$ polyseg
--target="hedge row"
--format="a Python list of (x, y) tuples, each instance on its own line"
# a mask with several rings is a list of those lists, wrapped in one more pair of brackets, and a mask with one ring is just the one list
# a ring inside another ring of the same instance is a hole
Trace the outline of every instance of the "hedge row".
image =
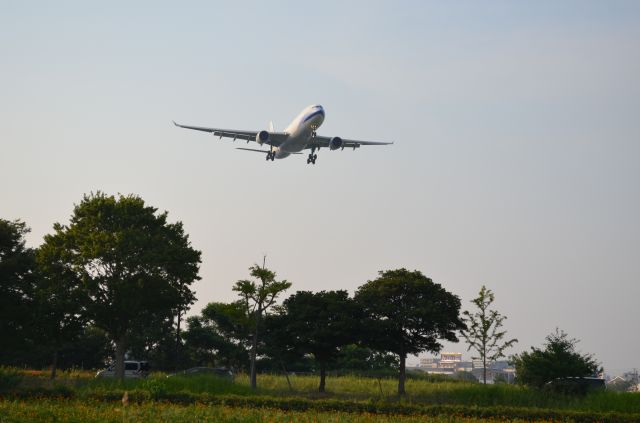
[[(178, 404), (204, 403), (204, 404), (251, 408), (266, 408), (290, 411), (303, 411), (369, 413), (395, 415), (456, 416), (478, 418), (541, 420), (580, 422), (640, 422), (640, 413), (590, 412), (569, 410), (495, 406), (485, 407), (458, 405), (426, 405), (402, 402), (376, 401), (365, 402), (328, 399), (312, 399), (289, 397), (249, 396), (197, 394), (187, 392), (167, 393), (159, 391), (153, 393), (146, 390), (128, 391), (128, 401), (139, 403), (147, 401), (157, 401)], [(116, 390), (79, 394), (67, 389), (35, 389), (16, 392), (8, 396), (13, 399), (50, 398), (83, 399), (98, 401), (121, 401), (124, 391)]]

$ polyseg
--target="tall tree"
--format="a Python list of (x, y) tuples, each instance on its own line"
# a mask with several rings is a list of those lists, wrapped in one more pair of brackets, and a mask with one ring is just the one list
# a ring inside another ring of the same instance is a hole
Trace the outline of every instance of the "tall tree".
[(274, 305), (279, 295), (290, 287), (291, 283), (285, 280), (280, 281), (276, 281), (276, 274), (264, 266), (260, 267), (257, 264), (249, 268), (251, 276), (258, 281), (246, 280), (241, 280), (237, 281), (233, 288), (239, 295), (252, 322), (252, 334), (250, 358), (250, 373), (251, 387), (257, 389), (256, 370), (256, 359), (258, 344), (260, 323), (263, 315), (268, 309)]
[(0, 218), (0, 331), (3, 345), (0, 349), (0, 363), (16, 365), (21, 364), (22, 351), (28, 350), (28, 341), (30, 329), (34, 327), (32, 303), (35, 278), (34, 273), (36, 267), (34, 250), (25, 246), (25, 237), (29, 230), (25, 223), (19, 220), (11, 221)]
[(548, 382), (558, 378), (595, 376), (601, 369), (592, 354), (582, 354), (575, 350), (578, 340), (571, 338), (564, 332), (556, 329), (555, 333), (548, 335), (543, 349), (531, 347), (531, 351), (515, 355), (511, 359), (515, 366), (518, 383), (541, 388)]
[(141, 198), (133, 195), (114, 197), (99, 193), (84, 196), (80, 204), (76, 205), (69, 225), (54, 224), (54, 234), (46, 235), (44, 248), (51, 248), (53, 257), (59, 257), (67, 272), (72, 272), (81, 281), (85, 297), (85, 316), (97, 326), (104, 330), (115, 344), (116, 372), (118, 378), (124, 379), (124, 359), (128, 338), (177, 314), (177, 310), (187, 308), (195, 299), (189, 287), (198, 278), (200, 252), (192, 248), (181, 222), (167, 223), (167, 212), (157, 214), (157, 208), (147, 206)]
[(340, 348), (358, 341), (360, 321), (360, 308), (348, 295), (347, 291), (323, 291), (315, 293), (307, 291), (299, 291), (292, 295), (283, 302), (281, 313), (274, 322), (274, 326), (279, 327), (287, 336), (291, 345), (300, 352), (313, 354), (320, 371), (320, 377), (319, 392), (325, 392), (326, 371), (330, 363), (338, 357)]
[(378, 278), (359, 287), (355, 295), (356, 300), (364, 310), (365, 318), (364, 325), (367, 345), (380, 351), (387, 351), (397, 354), (400, 361), (398, 395), (405, 395), (406, 358), (408, 354), (417, 354), (424, 351), (437, 352), (443, 347), (437, 340), (442, 339), (457, 343), (456, 332), (465, 326), (459, 317), (460, 301), (458, 297), (450, 293), (418, 271), (409, 271), (403, 268), (395, 270), (381, 271)]
[(512, 346), (519, 341), (515, 338), (505, 341), (506, 331), (500, 330), (506, 317), (501, 315), (498, 311), (489, 309), (495, 298), (493, 292), (483, 285), (480, 290), (478, 297), (470, 301), (478, 308), (475, 314), (465, 310), (463, 319), (467, 327), (460, 332), (469, 345), (468, 350), (474, 349), (479, 355), (472, 359), (481, 359), (483, 363), (483, 381), (486, 385), (487, 375), (487, 364), (494, 362), (500, 358), (505, 356), (504, 351)]

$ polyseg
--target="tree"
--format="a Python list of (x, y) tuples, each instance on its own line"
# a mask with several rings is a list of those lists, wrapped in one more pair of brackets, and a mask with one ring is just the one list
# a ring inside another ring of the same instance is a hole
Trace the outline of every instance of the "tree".
[(366, 339), (365, 344), (380, 351), (387, 351), (397, 354), (400, 361), (398, 391), (399, 395), (405, 395), (406, 358), (408, 354), (417, 354), (424, 351), (436, 353), (443, 347), (437, 340), (442, 339), (457, 343), (456, 331), (465, 327), (459, 316), (460, 304), (459, 298), (445, 290), (441, 285), (435, 283), (418, 271), (410, 271), (403, 269), (381, 271), (378, 278), (359, 287), (355, 295), (355, 299), (364, 311), (363, 331)]
[(329, 364), (339, 356), (340, 348), (357, 341), (360, 320), (359, 316), (360, 312), (357, 305), (348, 295), (347, 291), (323, 291), (315, 293), (307, 291), (299, 291), (292, 295), (283, 302), (281, 314), (277, 316), (272, 325), (281, 330), (285, 336), (280, 338), (288, 339), (291, 346), (300, 353), (312, 353), (320, 371), (320, 377), (319, 392), (325, 392), (326, 372)]
[(51, 356), (51, 369), (50, 378), (55, 379), (60, 351), (79, 338), (87, 321), (84, 315), (84, 294), (81, 282), (77, 274), (68, 267), (62, 255), (64, 248), (60, 243), (61, 238), (54, 238), (36, 250), (36, 261), (38, 265), (38, 275), (37, 282), (34, 288), (33, 301), (34, 318), (38, 321), (33, 335), (38, 339), (40, 348), (46, 349)]
[(260, 322), (264, 313), (275, 304), (277, 297), (291, 286), (291, 283), (285, 280), (280, 281), (276, 281), (276, 274), (272, 271), (266, 268), (263, 262), (263, 267), (259, 267), (257, 264), (249, 268), (251, 276), (259, 281), (257, 282), (249, 280), (238, 280), (232, 289), (238, 293), (245, 308), (247, 316), (251, 318), (252, 326), (252, 335), (250, 359), (250, 372), (251, 388), (257, 389), (256, 372), (256, 359), (258, 344)]
[(80, 204), (76, 205), (69, 225), (54, 224), (54, 234), (45, 236), (44, 248), (51, 249), (51, 256), (60, 259), (65, 271), (74, 274), (81, 282), (84, 295), (84, 312), (87, 319), (106, 332), (115, 345), (116, 375), (122, 380), (124, 376), (124, 356), (129, 337), (145, 332), (145, 328), (159, 324), (188, 307), (195, 299), (189, 287), (198, 278), (200, 252), (192, 248), (181, 222), (167, 223), (167, 212), (157, 214), (157, 209), (146, 205), (141, 198), (133, 195), (114, 197), (99, 193), (84, 196)]
[(248, 361), (248, 348), (251, 329), (244, 305), (240, 302), (226, 303), (214, 303), (207, 305), (202, 311), (200, 316), (192, 316), (187, 319), (187, 329), (184, 333), (185, 349), (190, 356), (191, 361), (198, 365), (222, 365), (236, 369), (247, 368)]
[(500, 330), (506, 317), (501, 315), (498, 311), (489, 309), (494, 300), (494, 295), (492, 291), (488, 289), (483, 285), (480, 290), (478, 297), (470, 301), (479, 309), (473, 314), (468, 311), (464, 311), (464, 322), (468, 328), (461, 330), (461, 334), (466, 340), (469, 345), (467, 351), (474, 349), (479, 355), (472, 359), (481, 359), (483, 363), (483, 381), (486, 385), (487, 375), (487, 363), (491, 363), (505, 356), (504, 351), (508, 348), (512, 347), (518, 340), (516, 339), (504, 340), (506, 332)]
[(532, 347), (530, 352), (526, 351), (518, 355), (513, 356), (511, 360), (515, 366), (518, 383), (541, 388), (548, 382), (558, 378), (595, 376), (600, 370), (599, 365), (591, 354), (582, 354), (576, 351), (575, 346), (580, 341), (568, 337), (566, 333), (557, 329), (554, 333), (548, 335), (543, 349)]
[(341, 371), (365, 375), (369, 376), (396, 375), (399, 369), (399, 359), (395, 354), (377, 351), (355, 344), (352, 344), (342, 347), (333, 367)]
[(68, 342), (63, 345), (59, 353), (59, 368), (65, 368), (76, 367), (84, 369), (94, 369), (103, 367), (112, 350), (111, 342), (104, 331), (91, 325), (86, 325), (83, 329), (81, 333), (73, 339), (73, 342)]
[(2, 348), (0, 348), (0, 363), (16, 365), (21, 364), (22, 353), (29, 349), (28, 340), (33, 323), (33, 312), (32, 307), (35, 264), (35, 255), (33, 249), (25, 247), (25, 236), (30, 230), (25, 223), (19, 220), (11, 221), (0, 218), (0, 332), (2, 336)]

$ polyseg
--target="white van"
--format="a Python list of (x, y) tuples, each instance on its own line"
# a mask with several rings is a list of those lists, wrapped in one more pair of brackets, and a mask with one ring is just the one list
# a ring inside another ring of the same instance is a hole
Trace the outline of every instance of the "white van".
[[(125, 361), (125, 371), (124, 378), (142, 378), (147, 376), (149, 372), (149, 363), (146, 361)], [(116, 377), (115, 362), (106, 368), (97, 372), (96, 377), (105, 378), (109, 378)]]

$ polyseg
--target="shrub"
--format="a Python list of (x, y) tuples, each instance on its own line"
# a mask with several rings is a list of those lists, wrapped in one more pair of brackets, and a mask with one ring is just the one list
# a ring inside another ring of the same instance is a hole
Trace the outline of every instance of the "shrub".
[(22, 382), (22, 377), (16, 369), (5, 367), (0, 367), (0, 393), (8, 392), (13, 390)]

